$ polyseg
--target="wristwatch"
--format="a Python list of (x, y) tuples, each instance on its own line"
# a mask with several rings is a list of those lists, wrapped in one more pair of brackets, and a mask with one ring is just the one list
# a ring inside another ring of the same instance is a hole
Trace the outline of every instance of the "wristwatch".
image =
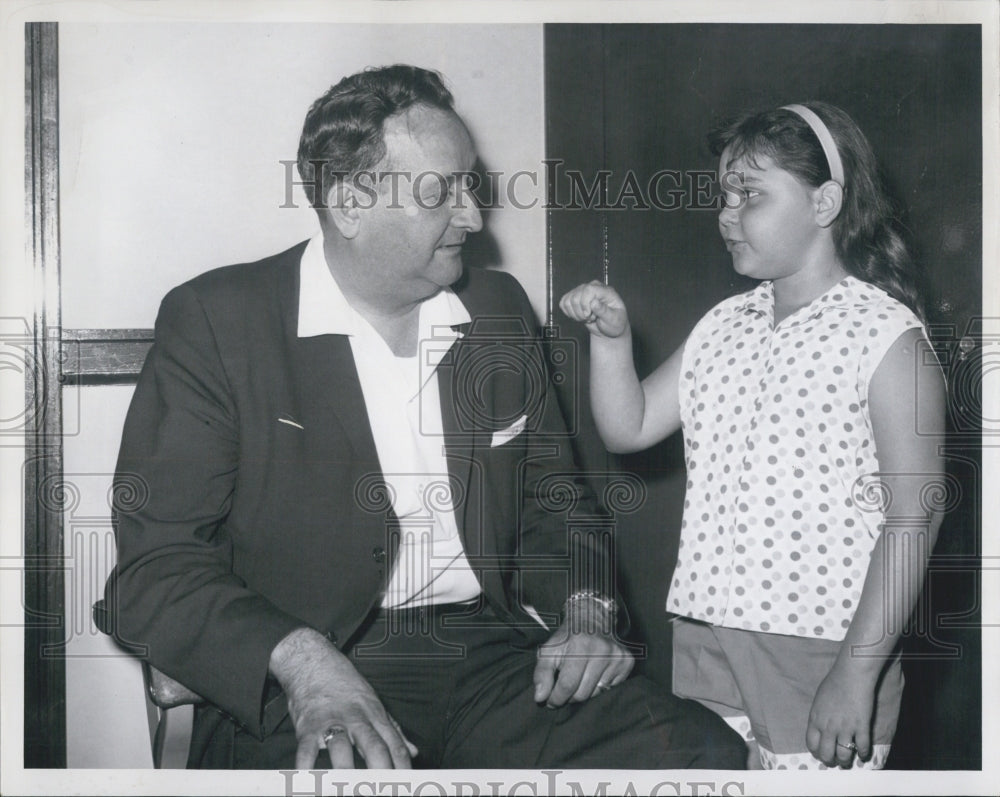
[(563, 607), (563, 618), (568, 616), (571, 608), (575, 605), (583, 601), (589, 601), (598, 605), (602, 608), (606, 617), (613, 620), (617, 617), (617, 604), (615, 600), (597, 591), (591, 590), (581, 590), (574, 593), (568, 597)]

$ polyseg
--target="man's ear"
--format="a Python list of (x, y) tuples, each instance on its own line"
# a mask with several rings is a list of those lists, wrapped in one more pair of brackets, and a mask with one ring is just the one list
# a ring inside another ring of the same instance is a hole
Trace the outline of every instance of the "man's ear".
[(345, 239), (355, 238), (360, 230), (361, 218), (361, 206), (355, 189), (344, 181), (338, 181), (329, 191), (326, 198), (327, 205), (324, 213), (329, 221)]
[(840, 184), (832, 180), (828, 180), (814, 191), (814, 202), (816, 221), (822, 227), (829, 227), (838, 217), (843, 205), (844, 195), (844, 189)]

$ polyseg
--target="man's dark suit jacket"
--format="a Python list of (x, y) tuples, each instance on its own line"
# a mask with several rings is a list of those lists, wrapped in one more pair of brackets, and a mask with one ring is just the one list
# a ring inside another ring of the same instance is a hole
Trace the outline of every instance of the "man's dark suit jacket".
[[(150, 663), (206, 698), (258, 738), (270, 731), (261, 705), (271, 650), (290, 630), (310, 625), (342, 647), (380, 601), (393, 564), (392, 514), (347, 336), (296, 337), (301, 244), (267, 260), (210, 271), (168, 293), (160, 308), (154, 343), (140, 377), (126, 421), (116, 479), (118, 561), (105, 593), (121, 641), (141, 646)], [(590, 495), (575, 476), (565, 426), (546, 374), (531, 307), (516, 280), (500, 272), (469, 269), (455, 289), (473, 319), (438, 370), (449, 471), (463, 545), (492, 608), (512, 623), (537, 628), (520, 607), (528, 603), (553, 622), (571, 589), (587, 588), (578, 574), (570, 584), (570, 544), (566, 509), (592, 507)], [(495, 447), (493, 434), (515, 422), (527, 414), (527, 430)], [(589, 573), (603, 570), (599, 552), (590, 551)]]

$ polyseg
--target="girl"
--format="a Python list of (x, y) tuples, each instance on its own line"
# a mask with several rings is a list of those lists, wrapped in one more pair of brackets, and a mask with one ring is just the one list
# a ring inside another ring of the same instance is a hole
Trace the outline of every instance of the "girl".
[(883, 767), (894, 732), (903, 687), (897, 642), (920, 588), (940, 520), (924, 498), (943, 468), (936, 450), (943, 430), (944, 388), (939, 367), (929, 355), (907, 252), (892, 226), (889, 205), (877, 184), (875, 159), (867, 140), (847, 114), (828, 104), (810, 103), (745, 115), (710, 136), (724, 198), (718, 225), (737, 272), (763, 281), (754, 290), (722, 302), (704, 316), (681, 347), (641, 383), (634, 370), (627, 310), (615, 290), (596, 282), (579, 286), (561, 299), (566, 315), (585, 323), (591, 335), (591, 394), (597, 428), (610, 451), (640, 451), (683, 427), (688, 478), (678, 560), (666, 602), (674, 620), (674, 692), (698, 700), (722, 715), (748, 742), (748, 766), (770, 768)]

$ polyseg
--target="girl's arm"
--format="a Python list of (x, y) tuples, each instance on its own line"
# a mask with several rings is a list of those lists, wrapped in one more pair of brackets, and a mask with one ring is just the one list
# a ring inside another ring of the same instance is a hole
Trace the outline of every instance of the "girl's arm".
[(808, 749), (826, 764), (849, 765), (853, 751), (842, 746), (854, 741), (858, 756), (866, 760), (870, 754), (870, 729), (878, 677), (897, 643), (923, 585), (929, 555), (933, 549), (942, 517), (927, 504), (928, 486), (942, 481), (943, 462), (938, 450), (944, 434), (945, 388), (938, 364), (925, 365), (926, 347), (920, 330), (912, 329), (899, 336), (876, 370), (869, 387), (869, 408), (884, 494), (888, 497), (884, 526), (872, 554), (859, 604), (834, 666), (818, 690), (810, 714), (807, 736)]
[(560, 307), (567, 316), (585, 324), (591, 335), (590, 384), (592, 410), (598, 431), (606, 447), (614, 453), (626, 453), (647, 448), (680, 428), (680, 412), (678, 391), (683, 345), (640, 384), (633, 362), (631, 332), (625, 307), (620, 297), (613, 288), (595, 281), (578, 286), (562, 297)]

